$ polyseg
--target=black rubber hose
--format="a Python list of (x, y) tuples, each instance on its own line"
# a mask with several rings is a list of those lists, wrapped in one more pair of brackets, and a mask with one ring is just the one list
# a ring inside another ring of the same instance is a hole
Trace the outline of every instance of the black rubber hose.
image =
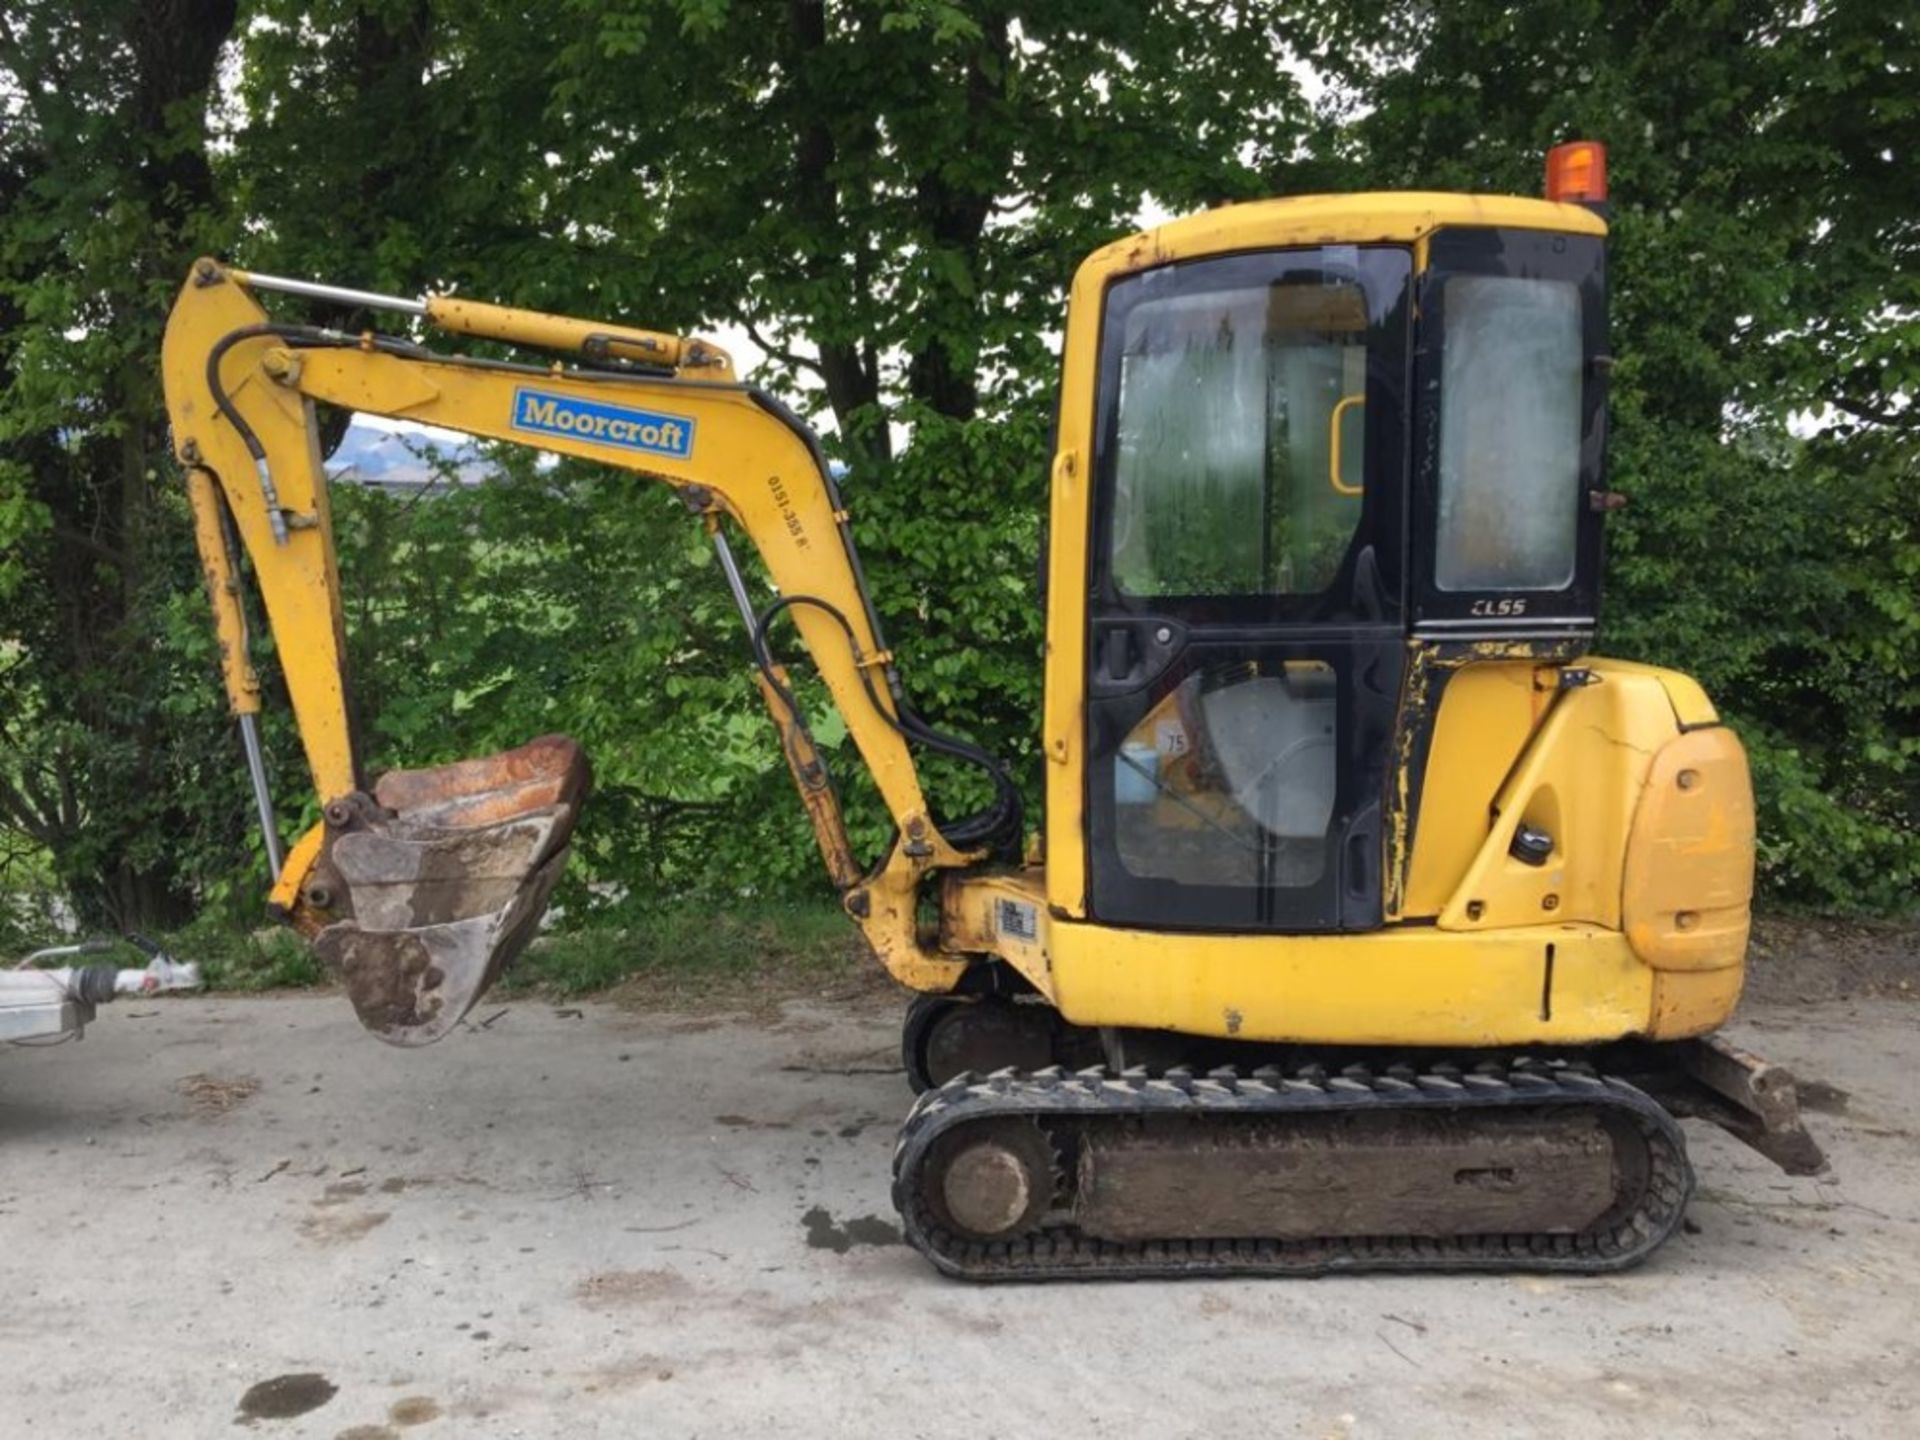
[(784, 611), (805, 604), (829, 614), (846, 634), (865, 693), (879, 717), (905, 739), (973, 765), (987, 772), (996, 790), (995, 803), (985, 811), (938, 827), (943, 838), (956, 848), (968, 848), (1009, 838), (1018, 843), (1024, 809), (1018, 789), (1002, 764), (981, 747), (937, 731), (902, 704), (897, 717), (881, 700), (849, 619), (836, 606), (816, 596), (797, 594), (777, 598), (760, 613), (751, 637), (755, 661), (792, 713), (800, 713), (794, 695), (774, 678), (766, 636), (771, 623)]
[(270, 336), (280, 337), (285, 327), (268, 324), (256, 324), (237, 329), (223, 336), (209, 351), (206, 363), (206, 382), (219, 412), (231, 423), (242, 439), (251, 457), (257, 461), (265, 459), (265, 451), (256, 434), (229, 399), (219, 375), (220, 362), (234, 345), (248, 339)]
[(91, 965), (74, 969), (69, 991), (72, 998), (91, 1004), (105, 1003), (114, 999), (118, 970), (113, 965)]
[[(354, 348), (361, 342), (343, 333), (317, 327), (262, 323), (242, 327), (226, 334), (210, 348), (206, 364), (206, 382), (219, 413), (233, 425), (255, 462), (265, 460), (265, 450), (256, 433), (232, 403), (220, 378), (220, 365), (225, 355), (234, 345), (249, 339), (269, 337), (285, 340), (300, 348)], [(374, 336), (371, 341), (373, 348), (392, 353), (409, 353), (417, 348)]]

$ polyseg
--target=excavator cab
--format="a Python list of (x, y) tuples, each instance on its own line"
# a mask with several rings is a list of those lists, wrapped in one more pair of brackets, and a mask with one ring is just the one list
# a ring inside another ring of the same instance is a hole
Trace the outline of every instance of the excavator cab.
[(1387, 918), (1383, 842), (1408, 647), (1495, 641), (1526, 645), (1537, 663), (1580, 655), (1594, 630), (1605, 395), (1603, 240), (1543, 204), (1533, 219), (1562, 229), (1472, 224), (1435, 229), (1417, 270), (1414, 244), (1323, 244), (1202, 258), (1152, 268), (1111, 282), (1104, 295), (1092, 432), (1086, 695), (1088, 914), (1104, 923), (1232, 932), (1369, 932)]
[[(1029, 835), (1006, 767), (918, 716), (867, 589), (845, 504), (814, 432), (707, 341), (437, 295), (415, 301), (197, 263), (172, 313), (164, 351), (167, 394), (222, 651), (275, 874), (271, 904), (338, 973), (364, 1025), (401, 1045), (446, 1036), (536, 930), (590, 782), (579, 746), (552, 735), (502, 755), (368, 777), (347, 700), (343, 611), (314, 406), (370, 411), (590, 460), (672, 488), (708, 535), (744, 628), (748, 662), (842, 907), (913, 1001), (901, 1048), (918, 1100), (895, 1153), (894, 1194), (910, 1240), (944, 1272), (976, 1279), (1425, 1268), (1613, 1270), (1645, 1257), (1677, 1227), (1693, 1178), (1675, 1116), (1704, 1115), (1799, 1174), (1824, 1163), (1798, 1120), (1790, 1077), (1714, 1038), (1741, 989), (1754, 856), (1752, 791), (1739, 741), (1687, 676), (1592, 654), (1605, 511), (1606, 294), (1603, 154), (1580, 141), (1550, 158), (1548, 199), (1416, 193), (1306, 197), (1219, 208), (1106, 246), (1082, 263), (1071, 288), (1050, 499), (1042, 834)], [(273, 632), (323, 818), (282, 856), (254, 719), (262, 703), (241, 596), (249, 570)], [(880, 856), (853, 854), (833, 781), (778, 649), (798, 639), (895, 824)], [(981, 766), (996, 796), (978, 815), (943, 817), (921, 791), (916, 751)], [(397, 333), (344, 333), (269, 314), (268, 294), (402, 314)], [(429, 330), (542, 352), (536, 360), (479, 359), (421, 343)], [(757, 547), (773, 590), (756, 594), (735, 562), (733, 535)]]

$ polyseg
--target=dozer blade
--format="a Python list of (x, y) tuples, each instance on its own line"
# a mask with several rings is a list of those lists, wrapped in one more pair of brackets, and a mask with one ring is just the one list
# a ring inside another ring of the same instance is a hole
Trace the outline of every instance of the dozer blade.
[(388, 772), (368, 794), (356, 793), (326, 806), (327, 841), (305, 892), (337, 917), (314, 937), (315, 952), (339, 975), (364, 1027), (395, 1045), (420, 1045), (442, 1038), (461, 1020), (532, 937), (566, 862), (571, 834), (591, 777), (579, 744), (564, 736), (547, 736), (497, 755), (425, 769)]

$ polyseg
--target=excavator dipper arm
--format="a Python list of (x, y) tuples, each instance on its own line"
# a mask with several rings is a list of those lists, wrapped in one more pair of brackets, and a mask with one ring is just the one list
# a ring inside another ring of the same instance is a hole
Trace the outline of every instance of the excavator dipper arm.
[[(920, 991), (950, 990), (965, 964), (919, 936), (916, 901), (927, 875), (972, 864), (1019, 819), (1010, 786), (995, 766), (1002, 799), (991, 813), (941, 828), (930, 814), (908, 744), (915, 740), (992, 763), (973, 748), (937, 735), (909, 712), (864, 586), (844, 511), (814, 435), (776, 399), (734, 379), (728, 356), (709, 342), (442, 297), (412, 302), (249, 274), (198, 261), (170, 315), (163, 362), (176, 451), (186, 472), (231, 707), (241, 723), (275, 872), (273, 904), (341, 975), (364, 1025), (394, 1043), (419, 1044), (447, 1034), (530, 937), (560, 871), (589, 775), (575, 742), (553, 735), (497, 756), (387, 775), (369, 786), (352, 728), (339, 575), (314, 408), (316, 401), (592, 460), (670, 485), (707, 526), (751, 638), (758, 682), (842, 902), (896, 978)], [(899, 830), (887, 856), (866, 875), (852, 857), (836, 799), (784, 671), (769, 655), (766, 628), (780, 612), (790, 615)], [(254, 726), (261, 689), (248, 657), (238, 552), (249, 559), (325, 818), (280, 858)], [(275, 322), (256, 299), (263, 289), (402, 310), (444, 330), (568, 353), (538, 367), (436, 353), (403, 339)], [(755, 544), (780, 597), (757, 612), (726, 539), (730, 523)]]

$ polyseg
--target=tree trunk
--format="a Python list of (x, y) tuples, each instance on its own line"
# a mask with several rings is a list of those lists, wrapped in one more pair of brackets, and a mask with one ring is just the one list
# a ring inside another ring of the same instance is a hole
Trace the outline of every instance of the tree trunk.
[(44, 95), (54, 116), (85, 113), (76, 76), (113, 75), (117, 114), (105, 141), (88, 126), (54, 122), (28, 134), (33, 151), (17, 162), (40, 177), (43, 198), (22, 196), (58, 223), (62, 176), (89, 176), (110, 165), (119, 224), (137, 224), (144, 247), (129, 266), (90, 268), (84, 252), (41, 239), (27, 274), (60, 274), (86, 298), (87, 324), (138, 342), (97, 378), (92, 409), (49, 430), (8, 439), (7, 458), (26, 462), (51, 523), (36, 538), (29, 589), (38, 615), (26, 631), (35, 687), (70, 731), (19, 755), (20, 779), (41, 778), (31, 823), (8, 807), (0, 820), (43, 843), (84, 921), (96, 925), (166, 927), (189, 917), (191, 897), (183, 854), (153, 839), (186, 830), (184, 814), (154, 796), (179, 733), (158, 706), (154, 598), (176, 584), (169, 572), (184, 549), (168, 528), (175, 513), (157, 504), (156, 478), (170, 472), (158, 371), (158, 318), (151, 298), (183, 275), (215, 198), (203, 127), (204, 103), (236, 19), (236, 0), (143, 0), (118, 7), (114, 32), (87, 36), (80, 50), (59, 43), (16, 51), (45, 69), (13, 76), (23, 93)]
[[(804, 261), (810, 279), (830, 279), (838, 257), (825, 252), (829, 238), (837, 236), (842, 228), (839, 198), (832, 172), (838, 150), (826, 118), (835, 102), (829, 95), (808, 94), (801, 109), (805, 119), (794, 144), (797, 208), (814, 243)], [(842, 437), (869, 461), (884, 465), (891, 457), (891, 442), (881, 404), (878, 356), (872, 346), (849, 340), (830, 340), (818, 344), (820, 373)], [(828, 40), (824, 0), (790, 0), (789, 27), (795, 52), (792, 70), (795, 85), (807, 86), (811, 59), (826, 48)], [(857, 261), (850, 289), (863, 284)]]
[[(1011, 157), (1005, 152), (1007, 126), (996, 123), (990, 112), (1004, 97), (1011, 59), (1011, 43), (1005, 19), (982, 20), (982, 35), (967, 64), (963, 94), (964, 132), (970, 157), (998, 146), (997, 165), (967, 170), (970, 175), (992, 175), (992, 183), (984, 187), (957, 184), (948, 156), (937, 156), (916, 182), (916, 202), (935, 250), (958, 257), (967, 281), (944, 311), (979, 318), (980, 244)], [(977, 328), (956, 329), (951, 325), (936, 332), (912, 358), (908, 373), (909, 393), (942, 414), (962, 421), (974, 418), (979, 407)]]

